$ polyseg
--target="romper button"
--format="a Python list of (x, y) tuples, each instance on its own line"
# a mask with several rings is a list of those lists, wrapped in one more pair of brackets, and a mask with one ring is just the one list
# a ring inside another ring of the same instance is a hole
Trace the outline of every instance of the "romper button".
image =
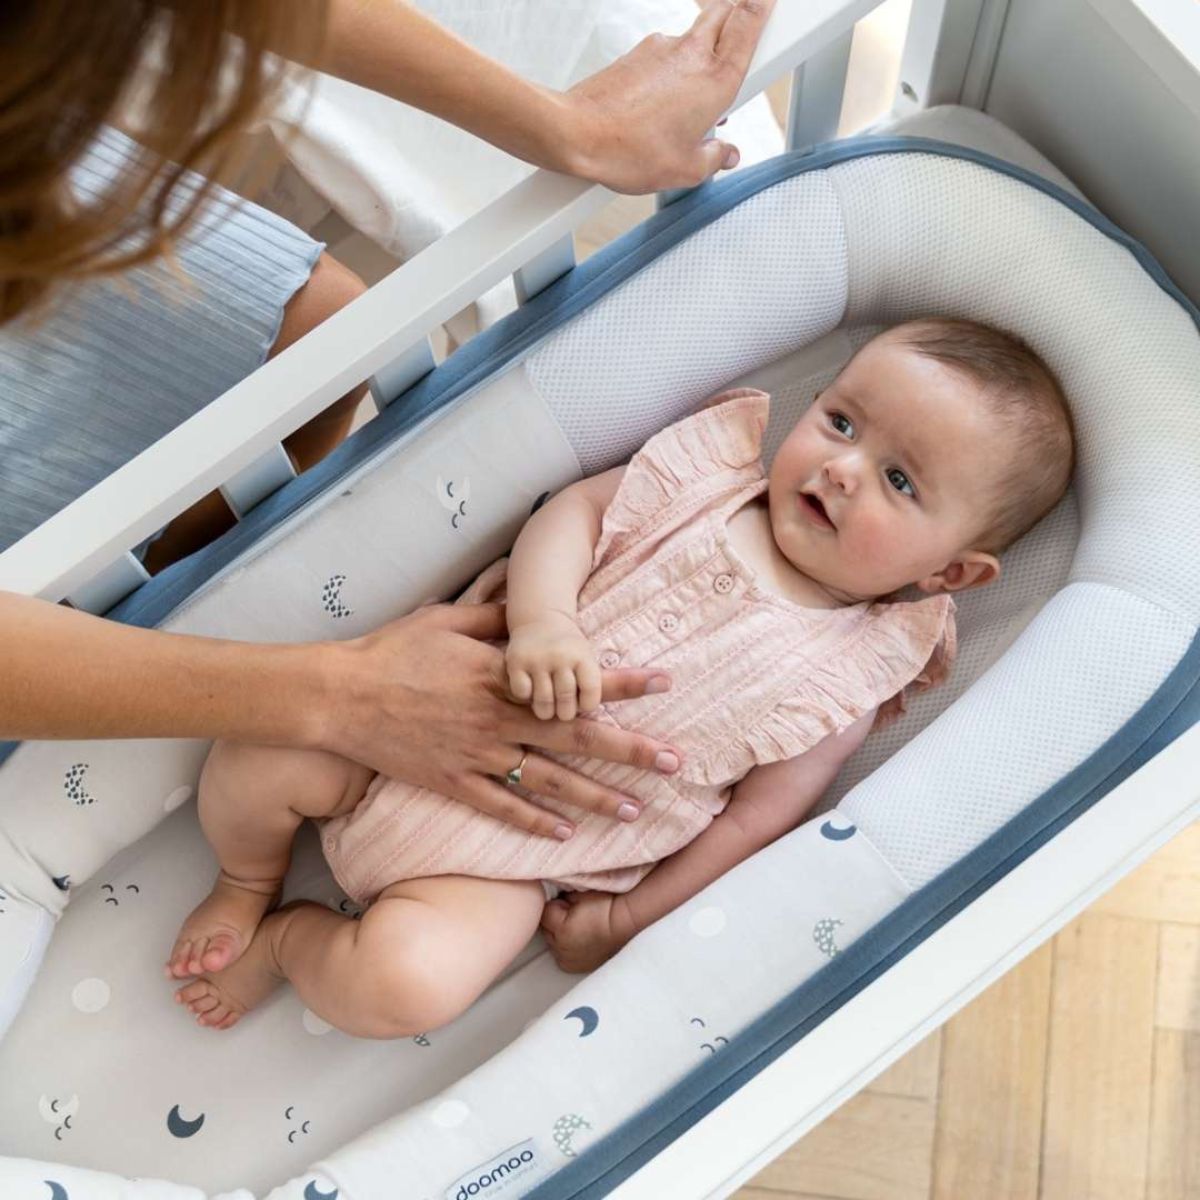
[(672, 633), (677, 629), (679, 621), (676, 615), (668, 612), (663, 614), (660, 618), (658, 623), (661, 631), (665, 633)]
[(718, 593), (725, 594), (731, 591), (734, 585), (734, 581), (731, 575), (726, 573), (722, 573), (715, 578), (713, 586)]
[(618, 666), (620, 659), (620, 655), (616, 652), (612, 650), (606, 650), (599, 656), (599, 663), (602, 668), (607, 669), (612, 669)]

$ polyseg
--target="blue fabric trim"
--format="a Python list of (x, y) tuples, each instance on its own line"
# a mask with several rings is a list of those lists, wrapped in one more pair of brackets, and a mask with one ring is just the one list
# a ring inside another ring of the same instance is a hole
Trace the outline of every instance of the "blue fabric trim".
[(424, 377), (322, 461), (266, 499), (216, 542), (160, 573), (108, 612), (107, 618), (146, 628), (159, 624), (204, 582), (228, 565), (266, 533), (343, 480), (373, 454), (496, 373), (524, 356), (546, 337), (680, 242), (750, 197), (786, 179), (860, 157), (899, 153), (927, 153), (974, 162), (1030, 184), (1066, 205), (1112, 239), (1128, 248), (1160, 287), (1182, 305), (1200, 328), (1200, 313), (1143, 246), (1091, 206), (1040, 176), (973, 149), (917, 137), (874, 138), (867, 136), (782, 155), (721, 180), (705, 184), (607, 245), (515, 312), (472, 339), (443, 364)]
[(604, 1196), (954, 916), (1200, 719), (1200, 634), (1167, 679), (1131, 720), (1086, 760), (967, 855), (907, 899), (820, 970), (672, 1088), (529, 1193), (524, 1200), (596, 1200)]
[(1128, 249), (1164, 291), (1184, 307), (1200, 327), (1200, 313), (1143, 246), (1093, 208), (1056, 185), (1028, 171), (978, 151), (928, 139), (911, 137), (863, 138), (828, 144), (802, 153), (788, 153), (697, 189), (598, 251), (528, 303), (470, 341), (314, 467), (266, 499), (218, 541), (160, 573), (106, 614), (111, 619), (147, 628), (159, 624), (202, 583), (227, 566), (260, 537), (346, 478), (373, 454), (502, 369), (520, 359), (553, 332), (670, 249), (745, 200), (786, 179), (859, 157), (893, 153), (928, 153), (975, 162), (1035, 186), (1061, 202)]

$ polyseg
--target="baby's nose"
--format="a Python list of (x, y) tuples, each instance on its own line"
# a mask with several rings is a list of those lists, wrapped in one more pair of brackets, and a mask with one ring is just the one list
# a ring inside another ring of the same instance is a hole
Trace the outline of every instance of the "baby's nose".
[(850, 455), (840, 455), (827, 461), (824, 470), (826, 476), (832, 485), (848, 494), (852, 493), (857, 485), (857, 468)]

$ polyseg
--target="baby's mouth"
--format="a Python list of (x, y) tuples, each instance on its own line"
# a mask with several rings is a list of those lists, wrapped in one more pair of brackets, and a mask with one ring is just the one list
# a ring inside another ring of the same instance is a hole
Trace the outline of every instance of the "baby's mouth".
[(819, 497), (811, 493), (800, 493), (800, 507), (807, 517), (815, 524), (821, 527), (831, 529), (835, 527)]

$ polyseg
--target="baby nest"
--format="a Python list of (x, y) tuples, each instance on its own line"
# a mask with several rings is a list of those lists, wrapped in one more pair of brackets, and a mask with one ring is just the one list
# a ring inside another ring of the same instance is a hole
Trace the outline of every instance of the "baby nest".
[[(624, 460), (651, 435), (726, 386), (759, 386), (773, 395), (766, 458), (857, 346), (888, 324), (933, 312), (984, 320), (1021, 334), (1061, 378), (1078, 426), (1075, 486), (1053, 513), (1006, 555), (1002, 582), (960, 600), (960, 655), (949, 685), (913, 699), (905, 719), (869, 738), (826, 796), (826, 810), (705, 889), (587, 978), (560, 974), (537, 938), (470, 1011), (445, 1029), (394, 1043), (359, 1042), (325, 1026), (287, 988), (225, 1035), (194, 1026), (173, 1003), (160, 967), (180, 921), (210, 886), (215, 866), (190, 804), (207, 744), (192, 740), (41, 742), (6, 747), (0, 781), (0, 1081), (0, 1175), (17, 1195), (374, 1200), (492, 1195), (581, 1200), (604, 1195), (1195, 722), (1200, 712), (1200, 493), (1197, 312), (1141, 247), (1098, 213), (1015, 135), (976, 113), (948, 121), (958, 145), (914, 136), (861, 138), (782, 156), (697, 190), (610, 245), (428, 374), (321, 464), (265, 500), (217, 543), (151, 580), (108, 615), (132, 624), (262, 642), (354, 636), (459, 587), (507, 548), (542, 495)], [(347, 910), (308, 830), (299, 842), (287, 892)]]

